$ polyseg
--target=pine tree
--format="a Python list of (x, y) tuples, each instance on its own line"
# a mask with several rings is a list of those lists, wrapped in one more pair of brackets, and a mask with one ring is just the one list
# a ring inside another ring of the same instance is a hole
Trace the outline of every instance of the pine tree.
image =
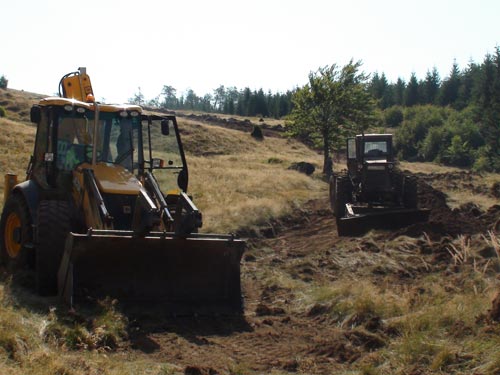
[(420, 103), (419, 92), (419, 84), (415, 74), (414, 71), (411, 75), (410, 80), (406, 88), (405, 93), (405, 100), (404, 102), (406, 106), (410, 107), (416, 105)]
[(213, 90), (213, 96), (214, 102), (213, 107), (215, 111), (222, 112), (223, 110), (223, 106), (225, 101), (226, 91), (224, 85), (220, 85), (217, 89)]
[(405, 96), (406, 84), (404, 80), (400, 78), (399, 77), (396, 83), (393, 87), (393, 92), (394, 104), (399, 105), (403, 105), (405, 100), (404, 101)]
[(138, 87), (138, 92), (135, 93), (133, 97), (128, 100), (130, 104), (134, 104), (142, 106), (145, 102), (145, 98), (141, 91), (141, 89), (142, 88)]
[(438, 96), (440, 84), (440, 79), (439, 74), (435, 66), (431, 71), (427, 71), (425, 81), (423, 82), (422, 93), (423, 93), (422, 98), (422, 104), (435, 104)]
[(458, 64), (454, 61), (450, 74), (444, 81), (442, 85), (441, 92), (440, 104), (444, 106), (448, 105), (453, 106), (457, 102), (460, 84), (460, 73), (459, 69)]
[(457, 104), (457, 108), (462, 109), (466, 107), (473, 101), (474, 93), (475, 88), (479, 79), (480, 73), (480, 67), (472, 61), (470, 61), (467, 67), (461, 75), (460, 84), (458, 95)]
[(255, 95), (256, 96), (255, 101), (255, 114), (261, 116), (266, 117), (270, 114), (269, 113), (267, 105), (267, 101), (264, 93), (262, 88), (257, 91)]
[(176, 96), (176, 89), (171, 86), (165, 85), (164, 84), (161, 94), (164, 98), (162, 103), (161, 106), (168, 109), (176, 109), (178, 106), (178, 100)]
[(389, 84), (386, 77), (384, 72), (380, 77), (377, 72), (375, 73), (369, 86), (369, 90), (374, 98), (378, 101), (378, 105), (381, 109), (385, 109), (393, 104), (392, 95)]
[(486, 149), (485, 154), (489, 161), (491, 170), (500, 171), (500, 47), (496, 48), (495, 56), (487, 55), (483, 63), (482, 70), (482, 78), (480, 82), (480, 87), (478, 100), (481, 116), (481, 126), (480, 131), (485, 141)]

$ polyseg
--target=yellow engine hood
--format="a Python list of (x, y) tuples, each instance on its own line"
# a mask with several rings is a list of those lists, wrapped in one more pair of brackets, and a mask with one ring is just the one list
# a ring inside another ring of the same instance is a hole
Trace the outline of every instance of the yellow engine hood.
[(122, 166), (109, 163), (99, 163), (93, 166), (89, 164), (83, 164), (78, 168), (87, 169), (92, 169), (99, 189), (103, 193), (130, 195), (138, 195), (142, 185), (135, 176)]

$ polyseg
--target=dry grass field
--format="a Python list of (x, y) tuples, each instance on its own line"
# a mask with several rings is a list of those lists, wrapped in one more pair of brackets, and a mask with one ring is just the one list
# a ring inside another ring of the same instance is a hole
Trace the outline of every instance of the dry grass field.
[[(108, 299), (93, 305), (70, 310), (55, 299), (35, 296), (29, 287), (32, 276), (29, 272), (12, 275), (0, 268), (0, 374), (82, 375), (119, 374), (181, 375), (334, 374), (382, 375), (466, 374), (491, 375), (500, 373), (500, 300), (493, 302), (500, 288), (500, 237), (491, 228), (500, 217), (500, 206), (491, 189), (500, 179), (496, 174), (479, 174), (430, 164), (402, 163), (402, 168), (415, 173), (426, 187), (426, 202), (433, 209), (430, 222), (391, 232), (374, 230), (359, 238), (337, 237), (335, 223), (328, 206), (327, 185), (316, 171), (311, 177), (288, 169), (292, 162), (305, 161), (321, 166), (322, 157), (298, 142), (279, 136), (255, 140), (247, 132), (215, 126), (186, 117), (178, 118), (187, 154), (190, 174), (189, 193), (204, 215), (204, 232), (238, 232), (251, 236), (242, 264), (242, 280), (246, 314), (241, 317), (170, 317), (153, 310), (123, 311), (119, 302)], [(11, 170), (22, 177), (33, 146), (34, 129), (28, 122), (29, 106), (37, 96), (12, 90), (0, 91), (0, 104), (8, 108), (8, 117), (0, 120), (1, 175)], [(12, 100), (21, 105), (18, 112), (13, 109)]]

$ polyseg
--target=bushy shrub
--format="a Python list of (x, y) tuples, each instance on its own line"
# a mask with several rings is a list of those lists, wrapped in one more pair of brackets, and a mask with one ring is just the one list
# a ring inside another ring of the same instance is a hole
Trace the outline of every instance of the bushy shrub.
[(458, 135), (454, 135), (449, 146), (445, 150), (441, 159), (444, 163), (449, 165), (463, 167), (467, 167), (471, 165), (473, 160), (473, 156), (472, 151), (467, 141), (465, 141)]
[(488, 157), (484, 155), (481, 155), (475, 159), (475, 161), (473, 165), (473, 170), (477, 171), (478, 172), (490, 172), (492, 171), (492, 167), (490, 161)]
[(395, 148), (399, 158), (406, 160), (436, 161), (453, 166), (466, 167), (473, 166), (478, 170), (495, 170), (495, 165), (500, 164), (500, 155), (498, 161), (495, 153), (483, 151), (478, 152), (485, 144), (485, 140), (482, 134), (481, 129), (473, 110), (468, 108), (459, 112), (452, 109), (433, 106), (417, 106), (405, 109), (403, 122), (397, 129), (395, 136)]
[(8, 85), (8, 81), (7, 79), (3, 74), (0, 78), (0, 88), (5, 89), (6, 89)]
[(393, 106), (385, 111), (384, 114), (384, 122), (386, 126), (391, 127), (395, 127), (400, 126), (404, 119), (403, 109), (402, 111), (401, 107), (395, 106)]
[(491, 148), (488, 146), (481, 146), (475, 153), (475, 160), (473, 166), (473, 170), (481, 172), (500, 172), (500, 154), (492, 152)]
[(4, 107), (0, 106), (0, 117), (6, 117), (6, 111)]
[(422, 159), (422, 155), (421, 148), (428, 133), (429, 129), (442, 126), (450, 115), (452, 110), (427, 105), (429, 106), (416, 106), (405, 109), (404, 119), (395, 136), (395, 147), (399, 157), (408, 160)]
[(446, 144), (446, 140), (447, 136), (446, 131), (443, 127), (434, 127), (430, 128), (420, 148), (419, 153), (422, 158), (426, 161), (434, 161), (439, 158), (440, 153), (442, 153), (442, 148), (443, 144)]

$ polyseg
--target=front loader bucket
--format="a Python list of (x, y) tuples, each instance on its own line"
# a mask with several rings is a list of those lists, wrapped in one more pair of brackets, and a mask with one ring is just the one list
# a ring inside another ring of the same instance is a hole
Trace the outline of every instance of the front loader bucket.
[(365, 212), (336, 219), (337, 227), (338, 236), (360, 236), (372, 229), (397, 229), (419, 222), (423, 222), (427, 221), (430, 213), (430, 209), (376, 209), (370, 212)]
[(185, 239), (159, 233), (153, 233), (144, 238), (134, 237), (130, 231), (92, 231), (85, 235), (70, 233), (66, 245), (58, 276), (59, 294), (70, 304), (87, 299), (110, 297), (118, 299), (123, 305), (135, 306), (139, 303), (154, 304), (173, 314), (237, 314), (243, 311), (240, 281), (240, 262), (245, 246), (245, 242), (229, 236), (207, 235), (197, 234)]

